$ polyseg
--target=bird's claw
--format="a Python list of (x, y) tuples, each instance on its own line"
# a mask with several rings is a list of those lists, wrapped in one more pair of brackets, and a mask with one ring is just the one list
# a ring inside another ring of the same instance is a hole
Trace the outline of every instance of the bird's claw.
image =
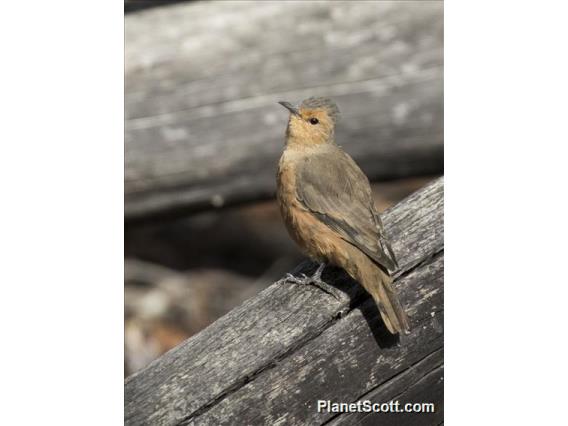
[(337, 300), (341, 300), (341, 296), (336, 288), (331, 286), (325, 282), (317, 275), (310, 277), (303, 273), (298, 277), (297, 277), (289, 273), (285, 277), (285, 281), (303, 285), (312, 285), (329, 294)]
[(289, 273), (287, 273), (285, 279), (285, 281), (294, 283), (299, 284), (306, 284), (306, 278), (307, 278), (305, 274), (302, 274), (301, 277), (297, 277)]
[(313, 280), (308, 284), (311, 284), (317, 287), (334, 298), (339, 301), (341, 301), (341, 295), (336, 288), (332, 286), (321, 280)]

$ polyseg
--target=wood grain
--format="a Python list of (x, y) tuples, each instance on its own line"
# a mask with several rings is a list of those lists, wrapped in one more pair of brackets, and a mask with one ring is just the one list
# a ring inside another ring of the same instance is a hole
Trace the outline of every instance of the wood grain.
[(443, 111), (442, 98), (443, 40), (443, 7), (441, 2), (238, 2), (200, 2), (176, 5), (130, 14), (125, 18), (126, 64), (125, 103), (125, 213), (127, 221), (188, 212), (273, 197), (275, 188), (274, 173), (282, 149), (287, 113), (277, 102), (281, 100), (296, 102), (311, 96), (334, 97), (343, 113), (337, 131), (337, 140), (355, 159), (372, 180), (443, 173)]
[[(360, 286), (339, 269), (327, 268), (323, 276), (324, 280), (342, 290), (343, 297), (338, 301), (318, 288), (279, 281), (126, 380), (125, 387), (125, 424), (196, 425), (264, 424), (374, 424), (378, 415), (318, 413), (315, 407), (318, 399), (346, 402), (369, 399), (381, 402), (397, 397), (401, 402), (434, 402), (438, 410), (432, 414), (420, 414), (420, 419), (427, 419), (426, 424), (441, 423), (442, 410), (443, 282), (443, 182), (440, 178), (387, 211), (383, 216), (385, 231), (391, 240), (400, 265), (394, 284), (411, 321), (411, 335), (395, 338), (388, 333), (373, 302)], [(390, 424), (410, 424), (417, 415), (394, 415), (388, 416)], [(293, 273), (312, 272), (316, 266), (306, 261)]]

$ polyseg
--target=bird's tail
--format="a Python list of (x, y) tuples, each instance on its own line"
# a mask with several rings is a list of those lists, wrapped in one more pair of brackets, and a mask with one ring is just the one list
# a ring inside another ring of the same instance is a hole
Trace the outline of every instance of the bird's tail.
[(373, 298), (377, 305), (382, 318), (389, 331), (394, 335), (402, 331), (407, 335), (410, 329), (408, 318), (392, 286), (392, 277), (375, 264), (369, 265), (360, 272), (358, 280)]

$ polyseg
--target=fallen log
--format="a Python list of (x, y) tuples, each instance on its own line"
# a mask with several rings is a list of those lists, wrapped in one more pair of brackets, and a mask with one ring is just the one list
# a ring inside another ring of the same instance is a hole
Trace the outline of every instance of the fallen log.
[[(412, 195), (383, 214), (385, 232), (391, 240), (400, 265), (394, 284), (411, 321), (411, 334), (397, 337), (388, 333), (373, 302), (360, 286), (338, 268), (325, 268), (323, 279), (343, 292), (341, 299), (337, 300), (314, 286), (303, 286), (280, 280), (126, 380), (125, 387), (125, 423), (135, 425), (152, 424), (175, 425), (290, 424), (377, 424), (377, 419), (386, 424), (439, 424), (443, 419), (443, 209), (443, 182), (441, 178)], [(435, 404), (435, 412), (406, 414), (317, 412), (317, 401), (352, 402), (368, 400), (381, 403), (393, 399), (401, 402), (422, 402)], [(316, 266), (306, 261), (292, 273), (312, 273)]]
[(330, 96), (337, 101), (343, 114), (337, 130), (337, 140), (356, 160), (372, 180), (385, 180), (417, 175), (441, 175), (443, 170), (443, 12), (442, 2), (198, 2), (153, 9), (128, 15), (125, 19), (125, 216), (128, 221), (163, 215), (173, 215), (273, 197), (275, 188), (274, 175), (283, 142), (287, 113), (276, 102), (282, 100), (299, 101), (310, 96)]

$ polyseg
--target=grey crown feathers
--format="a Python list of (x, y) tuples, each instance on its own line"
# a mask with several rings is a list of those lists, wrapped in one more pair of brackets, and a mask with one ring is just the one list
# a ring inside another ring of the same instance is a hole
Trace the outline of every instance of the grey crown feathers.
[(300, 106), (301, 108), (305, 108), (312, 109), (322, 108), (326, 109), (330, 117), (336, 122), (339, 118), (340, 112), (338, 107), (334, 101), (328, 98), (320, 97), (310, 97), (302, 102)]

